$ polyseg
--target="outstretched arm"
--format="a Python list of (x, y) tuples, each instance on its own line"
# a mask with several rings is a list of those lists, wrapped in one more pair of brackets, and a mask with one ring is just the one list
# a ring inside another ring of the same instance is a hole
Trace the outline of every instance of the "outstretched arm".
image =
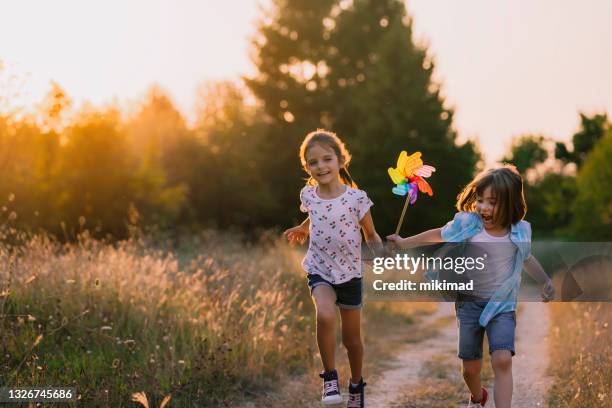
[(442, 228), (435, 228), (416, 235), (404, 238), (396, 234), (391, 235), (387, 236), (387, 240), (393, 243), (402, 249), (409, 249), (414, 247), (443, 242), (441, 232)]
[(537, 259), (531, 254), (524, 262), (524, 268), (528, 274), (540, 284), (542, 285), (542, 291), (541, 295), (544, 302), (548, 302), (554, 298), (555, 289), (550, 278), (546, 273)]
[(301, 224), (295, 227), (286, 230), (283, 234), (287, 239), (292, 247), (297, 242), (303, 244), (308, 236), (309, 232), (310, 223), (310, 219), (306, 218)]

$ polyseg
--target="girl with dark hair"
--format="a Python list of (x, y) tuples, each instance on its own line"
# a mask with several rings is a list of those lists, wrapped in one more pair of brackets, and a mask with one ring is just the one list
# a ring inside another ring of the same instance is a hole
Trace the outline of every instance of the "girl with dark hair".
[(494, 375), (494, 399), (496, 408), (510, 408), (513, 388), (512, 369), (512, 358), (515, 354), (514, 344), (515, 337), (517, 297), (523, 267), (539, 283), (543, 285), (542, 297), (545, 302), (554, 297), (554, 288), (550, 279), (531, 252), (531, 225), (523, 219), (527, 210), (523, 192), (523, 180), (514, 166), (506, 165), (501, 167), (487, 170), (476, 176), (457, 197), (456, 207), (459, 212), (444, 227), (433, 229), (411, 237), (403, 238), (397, 235), (391, 235), (386, 238), (400, 248), (411, 248), (429, 243), (448, 242), (470, 242), (485, 243), (487, 249), (485, 267), (478, 275), (478, 288), (469, 293), (458, 293), (455, 305), (459, 333), (458, 356), (462, 361), (463, 377), (471, 393), (469, 406), (485, 407), (488, 396), (487, 390), (481, 386), (481, 377), (483, 338), (486, 332)]

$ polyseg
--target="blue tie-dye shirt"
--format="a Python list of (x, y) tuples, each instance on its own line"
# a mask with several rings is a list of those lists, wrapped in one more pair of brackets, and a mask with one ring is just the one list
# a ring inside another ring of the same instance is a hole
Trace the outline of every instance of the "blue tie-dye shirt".
[[(484, 309), (479, 319), (480, 325), (484, 327), (497, 314), (516, 310), (518, 292), (521, 281), (521, 275), (524, 261), (530, 256), (531, 250), (531, 227), (529, 223), (525, 221), (519, 221), (518, 223), (511, 225), (510, 240), (517, 248), (512, 274), (501, 285), (495, 292)], [(481, 231), (484, 227), (481, 217), (477, 213), (471, 212), (460, 212), (455, 215), (453, 220), (448, 222), (442, 229), (441, 233), (443, 241), (455, 243), (462, 242), (466, 242)], [(435, 278), (435, 274), (428, 274), (428, 278)]]

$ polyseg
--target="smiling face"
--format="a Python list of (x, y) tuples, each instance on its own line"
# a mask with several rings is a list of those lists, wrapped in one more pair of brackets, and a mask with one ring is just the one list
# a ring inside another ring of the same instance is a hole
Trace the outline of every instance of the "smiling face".
[(486, 170), (477, 175), (462, 191), (458, 196), (456, 207), (458, 211), (475, 212), (481, 216), (486, 229), (505, 229), (522, 220), (526, 214), (527, 208), (523, 193), (523, 183), (520, 175), (513, 165), (505, 165), (502, 167)]
[(333, 148), (320, 143), (315, 143), (307, 150), (305, 155), (306, 161), (306, 169), (308, 172), (320, 185), (329, 184), (333, 182), (339, 181), (339, 172), (342, 165), (342, 159), (338, 157)]
[(481, 195), (477, 195), (476, 211), (481, 217), (483, 221), (484, 225), (486, 229), (493, 229), (503, 227), (502, 225), (499, 225), (494, 221), (498, 219), (497, 214), (499, 210), (498, 202), (497, 197), (493, 192), (492, 186), (487, 186), (483, 191)]

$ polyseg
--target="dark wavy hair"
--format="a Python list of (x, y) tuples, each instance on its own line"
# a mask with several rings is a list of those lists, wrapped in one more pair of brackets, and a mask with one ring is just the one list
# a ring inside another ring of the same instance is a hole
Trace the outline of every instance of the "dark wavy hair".
[(493, 196), (496, 198), (496, 209), (493, 220), (496, 224), (507, 227), (518, 222), (523, 219), (527, 211), (527, 207), (524, 196), (523, 181), (521, 176), (515, 166), (507, 164), (500, 167), (486, 170), (478, 174), (463, 190), (457, 197), (456, 207), (458, 211), (467, 211), (472, 212), (476, 210), (477, 197), (482, 196), (487, 187), (491, 187)]

